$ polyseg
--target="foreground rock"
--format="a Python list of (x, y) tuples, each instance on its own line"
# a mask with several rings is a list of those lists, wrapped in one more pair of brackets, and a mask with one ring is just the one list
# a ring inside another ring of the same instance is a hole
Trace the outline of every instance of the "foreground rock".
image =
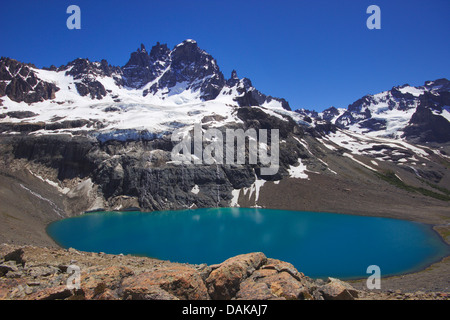
[[(322, 300), (395, 298), (408, 299), (449, 299), (445, 293), (436, 293), (404, 294), (397, 292), (393, 295), (358, 291), (346, 282), (331, 278), (326, 281), (311, 279), (293, 267), (290, 263), (268, 258), (262, 253), (252, 253), (236, 256), (216, 265), (191, 265), (140, 257), (80, 252), (73, 249), (60, 249), (25, 246), (15, 246), (3, 244), (0, 247), (0, 299), (41, 300), (70, 299), (105, 300), (212, 300), (216, 299), (289, 300)], [(80, 268), (79, 289), (67, 287), (74, 274), (69, 272), (74, 265)]]

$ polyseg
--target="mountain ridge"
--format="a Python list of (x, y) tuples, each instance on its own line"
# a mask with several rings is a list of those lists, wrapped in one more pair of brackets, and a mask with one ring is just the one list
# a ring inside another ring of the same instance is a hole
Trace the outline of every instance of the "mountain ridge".
[(407, 84), (396, 86), (389, 90), (374, 95), (369, 94), (348, 105), (347, 109), (331, 107), (321, 112), (301, 109), (295, 111), (308, 117), (313, 121), (328, 121), (340, 128), (374, 136), (394, 138), (404, 138), (409, 141), (422, 143), (435, 142), (442, 143), (450, 141), (450, 81), (444, 78), (431, 81), (426, 81), (423, 86), (414, 87)]
[[(59, 117), (56, 112), (50, 117), (39, 117), (39, 108), (27, 108), (19, 103), (25, 102), (28, 106), (40, 105), (48, 111), (48, 106), (55, 104), (71, 108), (75, 105), (89, 105), (94, 101), (110, 103), (104, 110), (120, 110), (124, 105), (143, 104), (166, 106), (186, 106), (190, 104), (200, 105), (206, 102), (214, 102), (208, 108), (219, 108), (223, 111), (225, 106), (237, 107), (258, 106), (277, 112), (283, 110), (290, 111), (291, 107), (285, 99), (263, 94), (254, 87), (250, 79), (238, 77), (236, 70), (232, 70), (230, 78), (226, 79), (214, 58), (199, 47), (195, 40), (188, 39), (170, 49), (166, 44), (157, 43), (148, 51), (142, 43), (131, 55), (127, 63), (122, 67), (110, 65), (105, 59), (92, 62), (86, 58), (78, 58), (62, 66), (38, 69), (32, 64), (22, 63), (16, 60), (4, 57), (0, 59), (0, 104), (6, 112), (1, 117), (8, 120), (10, 114), (37, 115), (35, 121), (48, 122)], [(302, 109), (295, 110), (300, 116), (295, 120), (306, 122), (314, 126), (324, 121), (343, 129), (376, 137), (400, 139), (420, 143), (445, 143), (450, 141), (450, 81), (444, 78), (431, 81), (427, 81), (421, 86), (400, 85), (377, 94), (369, 94), (348, 105), (347, 109), (331, 107), (321, 112)], [(61, 117), (77, 120), (83, 119), (79, 115), (67, 112)], [(99, 120), (104, 128), (112, 128), (104, 115)], [(89, 118), (95, 118), (99, 113), (94, 113)], [(118, 117), (114, 122), (118, 123), (122, 120)], [(225, 113), (220, 113), (220, 117), (226, 117)], [(26, 119), (32, 121), (31, 117)]]
[[(162, 101), (171, 96), (180, 96), (182, 101), (175, 104), (197, 101), (197, 102), (215, 100), (219, 95), (226, 96), (234, 93), (229, 101), (240, 106), (257, 101), (258, 105), (277, 102), (283, 109), (290, 110), (289, 103), (284, 99), (264, 95), (252, 86), (242, 86), (238, 88), (233, 88), (239, 84), (234, 82), (235, 78), (225, 79), (215, 59), (205, 51), (200, 48), (195, 40), (188, 39), (175, 46), (171, 51), (166, 44), (158, 43), (148, 52), (143, 44), (135, 51), (131, 53), (128, 61), (123, 67), (113, 66), (104, 59), (92, 62), (87, 58), (79, 58), (59, 67), (52, 66), (40, 69), (31, 64), (25, 64), (13, 59), (2, 57), (0, 61), (0, 97), (6, 96), (12, 100), (18, 102), (35, 103), (54, 99), (55, 95), (34, 94), (34, 87), (30, 85), (17, 86), (14, 82), (22, 82), (24, 74), (29, 74), (44, 86), (48, 82), (36, 75), (36, 70), (41, 70), (58, 73), (65, 72), (64, 76), (70, 76), (78, 94), (83, 97), (87, 96), (94, 100), (101, 100), (114, 91), (114, 88), (108, 88), (100, 79), (105, 78), (111, 78), (116, 86), (120, 88), (140, 90), (143, 97), (158, 96)], [(59, 83), (53, 79), (54, 90), (58, 91), (63, 84)], [(70, 82), (69, 78), (58, 82)]]

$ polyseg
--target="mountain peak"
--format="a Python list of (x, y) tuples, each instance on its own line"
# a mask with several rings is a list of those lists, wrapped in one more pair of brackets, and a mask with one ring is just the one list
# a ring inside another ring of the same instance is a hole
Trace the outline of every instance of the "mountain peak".
[(196, 43), (198, 42), (192, 39), (187, 39), (183, 41), (179, 44), (174, 47), (177, 47), (190, 44), (193, 45), (199, 45)]
[(168, 48), (167, 44), (160, 44), (160, 42), (157, 42), (156, 45), (153, 46), (149, 54), (152, 60), (156, 60), (158, 59), (163, 60), (167, 60), (170, 53), (170, 49)]

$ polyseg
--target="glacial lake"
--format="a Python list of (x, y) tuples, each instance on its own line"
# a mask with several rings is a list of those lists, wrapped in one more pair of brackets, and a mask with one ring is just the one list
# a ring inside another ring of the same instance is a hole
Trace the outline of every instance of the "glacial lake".
[(290, 262), (300, 271), (313, 278), (336, 277), (344, 279), (365, 278), (369, 276), (366, 272), (368, 265), (379, 265), (382, 276), (418, 271), (449, 254), (450, 249), (430, 226), (414, 222), (394, 219), (327, 213), (245, 208), (213, 208), (206, 209), (154, 212), (111, 212), (91, 213), (51, 223), (47, 228), (47, 232), (57, 243), (66, 248), (71, 247), (82, 251), (140, 255), (178, 262), (197, 264), (215, 264), (239, 254), (261, 251), (268, 257)]

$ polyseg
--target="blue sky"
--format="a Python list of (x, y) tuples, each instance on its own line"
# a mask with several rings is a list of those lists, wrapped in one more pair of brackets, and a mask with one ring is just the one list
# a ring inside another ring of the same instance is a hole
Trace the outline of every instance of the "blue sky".
[[(188, 38), (197, 40), (200, 47), (214, 56), (227, 79), (234, 68), (240, 77), (248, 77), (259, 90), (270, 95), (286, 98), (293, 109), (302, 108), (322, 110), (330, 106), (344, 107), (367, 94), (374, 94), (402, 84), (421, 85), (426, 81), (450, 76), (450, 18), (450, 0), (431, 0), (427, 1), (407, 0), (384, 1), (378, 0), (317, 0), (273, 1), (259, 0), (223, 1), (211, 0), (133, 1), (52, 0), (42, 1), (2, 1), (0, 13), (0, 56), (8, 56), (24, 62), (30, 62), (39, 67), (64, 64), (78, 57), (88, 58), (93, 61), (105, 58), (110, 64), (122, 66), (142, 42), (148, 49), (157, 42), (167, 43), (170, 48)], [(81, 7), (81, 30), (68, 30), (66, 9), (71, 3)], [(371, 3), (381, 7), (381, 30), (368, 30), (366, 9)]]

